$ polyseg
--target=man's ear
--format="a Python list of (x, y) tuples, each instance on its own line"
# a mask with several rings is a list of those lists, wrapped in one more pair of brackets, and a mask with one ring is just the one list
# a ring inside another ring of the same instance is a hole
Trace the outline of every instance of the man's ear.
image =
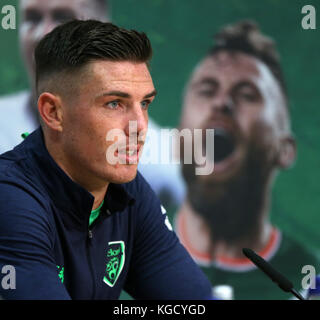
[(282, 169), (287, 169), (291, 167), (293, 165), (296, 158), (296, 142), (294, 138), (290, 136), (288, 136), (281, 139), (278, 161), (278, 166)]
[(53, 130), (61, 132), (63, 131), (63, 124), (62, 126), (63, 120), (63, 114), (61, 106), (61, 98), (58, 96), (48, 92), (44, 92), (39, 96), (38, 101), (38, 108), (40, 116), (42, 120), (47, 126)]

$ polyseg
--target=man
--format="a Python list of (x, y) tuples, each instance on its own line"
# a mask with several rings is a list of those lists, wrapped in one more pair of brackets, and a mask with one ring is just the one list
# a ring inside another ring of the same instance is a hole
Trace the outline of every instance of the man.
[[(34, 60), (33, 56), (35, 47), (41, 38), (61, 23), (74, 19), (95, 19), (105, 22), (110, 20), (110, 8), (106, 0), (73, 0), (69, 1), (61, 0), (53, 0), (49, 1), (37, 0), (20, 0), (20, 11), (19, 42), (23, 61), (27, 71), (31, 91), (24, 91), (6, 96), (0, 99), (0, 125), (1, 129), (0, 136), (0, 154), (11, 149), (22, 141), (21, 133), (34, 131), (38, 125), (37, 99), (34, 86), (35, 80)], [(143, 155), (139, 168), (156, 193), (160, 198), (165, 207), (175, 206), (181, 203), (184, 195), (184, 186), (180, 176), (178, 166), (168, 165), (147, 164)], [(145, 155), (158, 145), (151, 139), (146, 139)], [(160, 128), (156, 123), (151, 120), (148, 127), (158, 133), (160, 132)]]
[(196, 67), (187, 86), (181, 120), (181, 128), (215, 129), (214, 152), (214, 172), (206, 176), (195, 176), (194, 164), (183, 164), (183, 175), (187, 185), (187, 198), (175, 217), (177, 234), (184, 245), (215, 285), (229, 285), (228, 293), (236, 299), (280, 299), (290, 297), (276, 286), (242, 254), (242, 248), (250, 248), (272, 263), (274, 267), (293, 280), (297, 288), (301, 289), (301, 269), (303, 265), (315, 265), (316, 261), (307, 251), (270, 223), (269, 218), (272, 185), (279, 169), (290, 168), (295, 158), (295, 141), (291, 134), (287, 94), (277, 52), (272, 40), (263, 35), (254, 23), (245, 21), (224, 28), (216, 35), (216, 42), (212, 50)]
[[(0, 290), (0, 294), (6, 299), (118, 299), (122, 287), (135, 299), (200, 299), (209, 298), (211, 294), (210, 283), (180, 243), (167, 222), (159, 201), (149, 186), (136, 170), (148, 124), (148, 107), (155, 97), (156, 93), (148, 68), (151, 52), (150, 42), (144, 33), (119, 28), (114, 25), (93, 20), (84, 21), (74, 20), (56, 28), (42, 39), (35, 50), (36, 76), (36, 86), (41, 127), (27, 137), (25, 141), (0, 157), (0, 267), (11, 264), (16, 270), (16, 290)], [(119, 160), (112, 164), (114, 156)]]

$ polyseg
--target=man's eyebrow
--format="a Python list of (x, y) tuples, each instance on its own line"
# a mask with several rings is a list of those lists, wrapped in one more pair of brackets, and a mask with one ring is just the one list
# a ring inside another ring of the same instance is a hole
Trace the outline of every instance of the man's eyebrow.
[(152, 92), (144, 96), (144, 99), (146, 99), (157, 95), (157, 90), (153, 90)]
[(206, 85), (206, 84), (214, 86), (218, 85), (218, 81), (214, 78), (209, 77), (205, 77), (205, 78), (200, 79), (202, 80), (196, 81), (193, 85), (193, 86), (197, 86)]
[[(116, 96), (124, 98), (131, 98), (131, 95), (125, 92), (121, 91), (108, 91), (110, 92), (106, 92), (98, 96), (98, 97), (107, 96)], [(155, 96), (157, 93), (156, 89), (155, 91), (154, 89), (151, 93), (147, 94), (142, 98), (144, 99), (149, 98)]]
[(124, 98), (130, 98), (131, 96), (131, 95), (125, 92), (119, 91), (108, 91), (110, 92), (106, 92), (98, 96), (98, 97), (109, 96), (118, 96)]

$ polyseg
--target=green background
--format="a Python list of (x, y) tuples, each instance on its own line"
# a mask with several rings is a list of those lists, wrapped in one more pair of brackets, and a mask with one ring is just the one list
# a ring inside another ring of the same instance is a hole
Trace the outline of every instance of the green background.
[[(151, 39), (154, 50), (154, 56), (152, 64), (152, 73), (155, 85), (159, 93), (150, 111), (151, 116), (162, 126), (177, 126), (179, 118), (183, 88), (193, 68), (213, 43), (212, 36), (222, 25), (246, 18), (254, 19), (260, 24), (262, 31), (277, 41), (288, 86), (293, 129), (298, 145), (298, 158), (293, 168), (279, 175), (273, 191), (271, 220), (296, 239), (311, 248), (320, 249), (320, 206), (319, 167), (320, 153), (319, 149), (320, 127), (319, 81), (320, 75), (320, 26), (315, 30), (303, 30), (301, 26), (302, 15), (301, 8), (308, 4), (314, 5), (319, 12), (320, 20), (320, 1), (281, 0), (226, 0), (222, 1), (178, 0), (112, 0), (112, 21), (121, 26), (145, 31)], [(0, 68), (1, 72), (0, 85), (0, 94), (11, 93), (28, 87), (27, 78), (20, 60), (17, 39), (17, 30), (7, 31), (0, 29)], [(11, 4), (17, 6), (17, 1), (0, 0), (0, 5)]]

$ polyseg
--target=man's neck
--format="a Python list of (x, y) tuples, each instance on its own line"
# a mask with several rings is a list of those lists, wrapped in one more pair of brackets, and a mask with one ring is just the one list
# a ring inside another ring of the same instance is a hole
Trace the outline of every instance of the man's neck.
[(105, 197), (107, 191), (108, 185), (98, 190), (93, 191), (89, 191), (94, 197), (94, 202), (92, 210), (94, 210), (98, 208), (102, 203)]
[(69, 164), (75, 161), (69, 161), (64, 155), (60, 147), (58, 147), (53, 143), (48, 143), (46, 140), (46, 146), (49, 153), (54, 160), (58, 165), (69, 177), (73, 181), (81, 186), (94, 196), (94, 203), (92, 209), (93, 210), (97, 209), (101, 204), (106, 194), (109, 184), (109, 183), (96, 178), (89, 175), (90, 174), (85, 174), (86, 170), (82, 168), (77, 167), (76, 169), (73, 164)]
[[(218, 257), (239, 258), (243, 258), (242, 248), (248, 247), (258, 252), (262, 250), (267, 245), (271, 235), (272, 227), (268, 221), (261, 219), (260, 224), (256, 226), (256, 236), (255, 240), (245, 237), (233, 244), (229, 244), (221, 240), (217, 241), (216, 243), (212, 243), (210, 234), (210, 230), (201, 216), (195, 212), (187, 200), (186, 200), (178, 212), (178, 220), (184, 223), (179, 223), (178, 232), (183, 244), (184, 240), (197, 252), (200, 252), (208, 256), (210, 256), (212, 261)], [(265, 217), (267, 213), (262, 212), (260, 217)], [(179, 229), (183, 227), (183, 231)], [(181, 233), (183, 233), (183, 237), (181, 237)]]

